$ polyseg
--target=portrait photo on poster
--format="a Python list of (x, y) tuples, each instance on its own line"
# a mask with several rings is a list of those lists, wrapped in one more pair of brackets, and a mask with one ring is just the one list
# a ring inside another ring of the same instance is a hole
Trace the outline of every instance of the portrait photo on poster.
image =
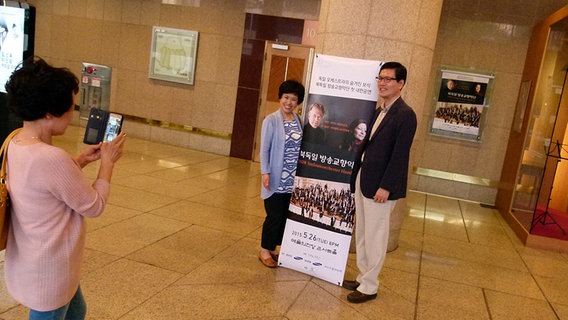
[[(367, 128), (376, 106), (376, 102), (349, 98), (313, 94), (309, 96), (303, 116), (304, 130), (304, 141), (308, 143), (322, 144), (334, 149), (339, 149), (353, 151), (358, 151), (353, 147), (349, 148), (346, 142), (356, 144), (355, 139), (365, 139)], [(317, 129), (322, 130), (322, 134), (313, 135), (309, 132)], [(321, 114), (321, 119), (317, 122), (313, 120)], [(355, 122), (360, 122), (351, 129)]]

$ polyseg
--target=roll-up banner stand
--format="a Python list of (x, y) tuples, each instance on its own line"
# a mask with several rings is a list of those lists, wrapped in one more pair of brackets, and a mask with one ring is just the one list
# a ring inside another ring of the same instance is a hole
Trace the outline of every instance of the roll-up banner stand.
[[(382, 62), (347, 58), (317, 54), (313, 65), (308, 98), (304, 105), (304, 133), (289, 211), (279, 258), (279, 265), (308, 274), (338, 285), (342, 283), (347, 261), (354, 222), (355, 208), (354, 196), (350, 193), (349, 182), (355, 160), (360, 151), (358, 142), (370, 128), (370, 122), (377, 104), (378, 97), (377, 78)], [(310, 127), (309, 112), (311, 104), (318, 104), (323, 116), (318, 128)], [(319, 131), (319, 134), (309, 134), (310, 131)]]

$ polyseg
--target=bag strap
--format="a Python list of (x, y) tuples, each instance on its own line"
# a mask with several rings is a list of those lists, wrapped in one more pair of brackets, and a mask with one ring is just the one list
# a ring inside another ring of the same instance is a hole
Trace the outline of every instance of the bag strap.
[(22, 130), (22, 128), (18, 128), (11, 132), (8, 136), (4, 141), (0, 150), (0, 152), (2, 155), (2, 161), (0, 173), (0, 180), (5, 183), (6, 175), (6, 159), (8, 146), (13, 137)]

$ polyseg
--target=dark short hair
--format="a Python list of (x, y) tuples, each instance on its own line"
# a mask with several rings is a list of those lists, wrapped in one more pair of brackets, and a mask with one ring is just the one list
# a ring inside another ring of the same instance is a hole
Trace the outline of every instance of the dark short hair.
[(395, 77), (397, 81), (404, 80), (404, 81), (406, 85), (407, 74), (407, 70), (401, 63), (390, 61), (392, 62), (387, 62), (382, 65), (380, 69), (380, 70), (387, 69), (394, 69), (395, 71)]
[(58, 68), (51, 66), (41, 58), (37, 57), (30, 57), (19, 65), (10, 77), (5, 86), (7, 93), (7, 108), (25, 121), (33, 121), (43, 118), (46, 114), (50, 114), (56, 117), (60, 117), (74, 106), (73, 94), (79, 92), (79, 80), (73, 73), (66, 68)]
[(298, 99), (298, 105), (302, 103), (304, 99), (305, 93), (305, 89), (303, 85), (299, 82), (294, 80), (287, 80), (283, 82), (282, 83), (279, 88), (278, 99), (280, 99), (281, 98), (283, 94), (293, 94), (297, 95)]

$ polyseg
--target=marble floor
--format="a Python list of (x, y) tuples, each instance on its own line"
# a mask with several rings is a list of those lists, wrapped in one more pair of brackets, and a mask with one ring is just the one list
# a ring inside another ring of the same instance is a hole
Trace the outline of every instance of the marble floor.
[[(88, 221), (87, 249), (81, 286), (88, 304), (88, 319), (168, 319), (520, 319), (568, 319), (568, 255), (524, 247), (496, 211), (473, 203), (413, 192), (408, 197), (408, 214), (402, 226), (399, 248), (388, 255), (380, 279), (380, 291), (377, 299), (360, 305), (346, 303), (347, 290), (327, 282), (284, 268), (268, 269), (257, 260), (264, 210), (259, 195), (260, 176), (258, 163), (146, 141), (130, 137), (125, 148), (125, 154), (116, 167), (108, 207), (102, 216)], [(9, 297), (2, 281), (0, 288), (0, 319), (27, 319), (27, 310)], [(57, 138), (54, 143), (74, 154), (82, 148), (82, 128), (70, 127), (65, 136)], [(356, 274), (355, 256), (350, 254), (346, 275), (349, 279)], [(84, 172), (91, 178), (97, 174), (97, 164), (91, 164)]]

